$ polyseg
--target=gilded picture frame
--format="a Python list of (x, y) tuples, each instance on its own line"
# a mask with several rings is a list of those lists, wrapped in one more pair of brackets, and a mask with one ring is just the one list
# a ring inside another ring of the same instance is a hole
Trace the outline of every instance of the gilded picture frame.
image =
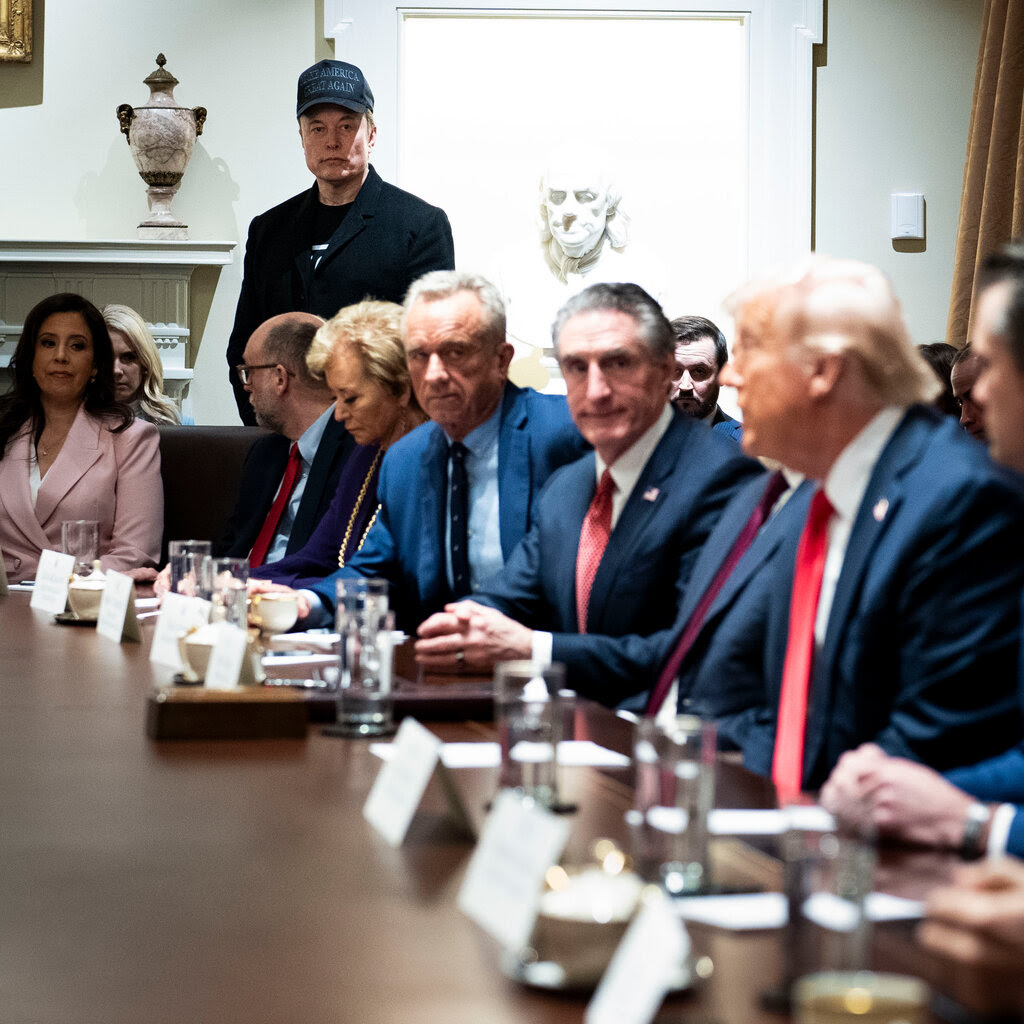
[(33, 0), (0, 0), (0, 61), (29, 63), (32, 59), (32, 22)]

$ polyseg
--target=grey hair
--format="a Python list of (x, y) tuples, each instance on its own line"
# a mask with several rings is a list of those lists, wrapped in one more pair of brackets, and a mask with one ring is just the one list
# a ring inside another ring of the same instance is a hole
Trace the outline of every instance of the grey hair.
[(887, 277), (877, 268), (858, 261), (814, 255), (794, 271), (774, 279), (745, 286), (726, 300), (726, 309), (735, 314), (747, 307), (756, 309), (765, 329), (782, 336), (794, 351), (851, 355), (860, 367), (873, 398), (882, 405), (905, 406), (916, 402), (931, 403), (941, 391), (941, 384), (911, 341), (898, 299)]
[(499, 289), (483, 276), (471, 272), (451, 270), (430, 271), (412, 283), (403, 302), (402, 334), (405, 338), (409, 310), (419, 301), (432, 302), (449, 298), (460, 292), (473, 293), (479, 301), (483, 312), (483, 329), (482, 340), (490, 341), (495, 348), (506, 341), (506, 318), (505, 305)]
[(639, 285), (631, 283), (599, 283), (590, 286), (567, 301), (558, 312), (552, 327), (552, 339), (557, 353), (559, 337), (568, 320), (581, 313), (606, 310), (624, 313), (636, 322), (640, 339), (646, 346), (652, 358), (660, 359), (674, 354), (674, 336), (671, 325), (657, 301)]

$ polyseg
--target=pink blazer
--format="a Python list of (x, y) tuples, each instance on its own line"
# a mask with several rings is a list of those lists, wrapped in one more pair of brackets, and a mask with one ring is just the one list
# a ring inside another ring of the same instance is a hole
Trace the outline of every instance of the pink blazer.
[(163, 501), (158, 430), (151, 424), (137, 420), (126, 430), (116, 435), (83, 409), (79, 411), (61, 451), (43, 479), (33, 508), (29, 484), (31, 437), (27, 428), (12, 439), (0, 463), (0, 539), (6, 571), (12, 582), (34, 578), (42, 548), (61, 551), (61, 525), (64, 520), (89, 519), (99, 522), (99, 548), (103, 568), (121, 571), (158, 563), (163, 526)]

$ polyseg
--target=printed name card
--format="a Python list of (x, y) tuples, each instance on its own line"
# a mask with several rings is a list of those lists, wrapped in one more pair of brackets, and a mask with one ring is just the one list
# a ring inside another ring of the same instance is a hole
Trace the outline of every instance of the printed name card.
[(241, 685), (254, 685), (256, 681), (252, 660), (250, 656), (247, 632), (232, 624), (224, 622), (219, 622), (209, 628), (216, 629), (216, 636), (206, 669), (204, 682), (207, 689), (224, 690), (234, 689)]
[(179, 673), (184, 669), (178, 645), (178, 638), (189, 631), (206, 623), (209, 619), (210, 603), (201, 599), (178, 594), (166, 593), (163, 597), (150, 654), (150, 662), (170, 667)]
[(67, 604), (69, 580), (74, 571), (75, 559), (74, 554), (63, 554), (52, 550), (44, 549), (41, 553), (30, 604), (32, 608), (60, 615), (65, 611)]
[(469, 865), (458, 898), (459, 908), (502, 944), (506, 950), (518, 951), (526, 945), (533, 929), (545, 873), (559, 858), (568, 840), (570, 829), (570, 821), (522, 799), (512, 791), (504, 790), (497, 795)]
[(97, 621), (97, 633), (116, 642), (126, 641), (141, 642), (141, 630), (136, 615), (134, 595), (134, 580), (129, 576), (108, 569)]
[(643, 907), (626, 931), (585, 1013), (584, 1024), (650, 1024), (667, 994), (677, 983), (690, 949), (689, 935), (664, 895), (657, 893), (645, 898)]
[(428, 784), (439, 762), (443, 742), (413, 718), (406, 718), (401, 723), (387, 759), (378, 774), (363, 809), (363, 816), (383, 837), (392, 847), (399, 847), (403, 841)]

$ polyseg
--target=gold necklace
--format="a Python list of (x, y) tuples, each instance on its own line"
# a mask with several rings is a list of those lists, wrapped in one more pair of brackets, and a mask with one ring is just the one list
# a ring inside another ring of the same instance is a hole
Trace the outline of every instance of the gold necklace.
[[(345, 564), (345, 555), (358, 513), (382, 454), (382, 449), (379, 448), (364, 479), (349, 520), (339, 552), (338, 559), (339, 568), (343, 568)], [(379, 503), (366, 528), (363, 532), (356, 549), (360, 549), (367, 534), (374, 523), (380, 510)]]

